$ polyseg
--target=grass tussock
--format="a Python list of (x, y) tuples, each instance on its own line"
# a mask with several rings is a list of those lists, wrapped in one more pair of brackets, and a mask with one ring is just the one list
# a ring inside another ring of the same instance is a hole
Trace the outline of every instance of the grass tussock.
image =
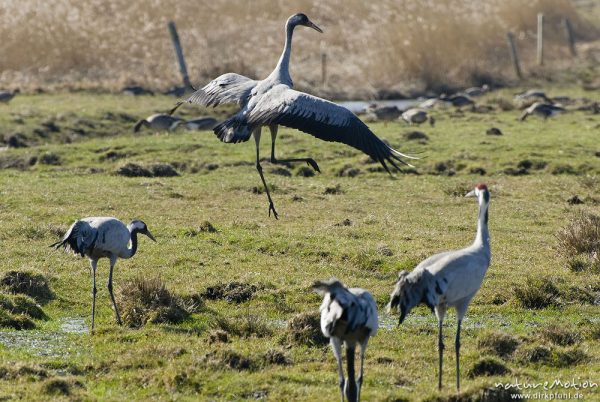
[(566, 259), (570, 269), (575, 272), (589, 270), (596, 271), (600, 271), (600, 216), (589, 213), (581, 212), (572, 219), (570, 223), (556, 233), (557, 243), (557, 252)]
[(223, 368), (227, 368), (240, 371), (251, 370), (255, 369), (260, 366), (257, 361), (253, 358), (228, 349), (220, 349), (218, 350), (209, 352), (200, 359), (200, 363), (216, 370), (222, 370)]
[(40, 303), (46, 303), (55, 297), (49, 286), (48, 280), (41, 274), (25, 271), (7, 271), (0, 280), (0, 285), (7, 291), (14, 294), (23, 294), (28, 296)]
[(555, 306), (559, 306), (562, 304), (560, 298), (560, 290), (554, 285), (550, 279), (544, 278), (538, 278), (528, 277), (524, 283), (514, 286), (513, 290), (514, 296), (521, 307), (529, 309), (540, 309)]
[(510, 369), (503, 363), (499, 360), (495, 358), (489, 357), (484, 357), (477, 361), (469, 370), (467, 374), (469, 378), (473, 378), (481, 376), (490, 376), (503, 375), (510, 372)]
[(478, 338), (478, 348), (484, 352), (490, 353), (504, 358), (509, 356), (516, 350), (519, 345), (519, 340), (515, 337), (509, 334), (497, 331), (493, 331), (484, 334)]
[(311, 346), (320, 346), (328, 344), (328, 339), (322, 334), (320, 326), (320, 316), (318, 312), (308, 312), (296, 315), (288, 322), (287, 329), (287, 339), (289, 343)]
[[(222, 336), (229, 334), (245, 338), (254, 337), (260, 338), (272, 335), (272, 330), (262, 318), (258, 316), (249, 314), (245, 314), (232, 320), (219, 316), (213, 324), (214, 329), (216, 330), (214, 334), (217, 342), (227, 342), (227, 336)], [(212, 341), (213, 335), (211, 332), (210, 338)]]
[(12, 296), (0, 294), (0, 308), (11, 314), (15, 314), (17, 315), (21, 314), (31, 317), (29, 318), (41, 320), (48, 318), (41, 307), (30, 297), (23, 295), (12, 295)]
[(119, 288), (117, 300), (124, 324), (132, 328), (138, 328), (148, 323), (158, 324), (159, 323), (171, 323), (175, 324), (183, 321), (190, 315), (181, 298), (171, 293), (160, 278), (145, 278), (139, 277), (126, 283)]
[(563, 346), (570, 346), (580, 342), (581, 340), (581, 336), (578, 332), (570, 331), (562, 326), (556, 325), (551, 325), (542, 329), (540, 333), (541, 338), (552, 343), (556, 345)]
[(35, 328), (35, 324), (31, 319), (31, 318), (23, 314), (14, 315), (9, 313), (4, 310), (0, 310), (0, 327), (5, 328), (11, 328), (17, 330), (29, 330)]

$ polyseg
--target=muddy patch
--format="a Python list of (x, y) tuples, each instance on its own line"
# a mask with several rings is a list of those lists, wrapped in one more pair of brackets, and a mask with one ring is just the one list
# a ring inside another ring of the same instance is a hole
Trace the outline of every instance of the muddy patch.
[(219, 283), (219, 284), (207, 287), (205, 291), (201, 295), (202, 298), (208, 300), (224, 300), (230, 303), (239, 304), (250, 300), (259, 289), (258, 286), (251, 284), (239, 282), (232, 282), (228, 283)]

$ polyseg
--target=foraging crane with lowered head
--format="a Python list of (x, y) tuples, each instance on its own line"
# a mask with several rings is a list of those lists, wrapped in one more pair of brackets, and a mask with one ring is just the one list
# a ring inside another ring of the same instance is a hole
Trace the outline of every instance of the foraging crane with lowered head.
[(438, 321), (439, 370), (438, 377), (438, 389), (442, 388), (442, 360), (444, 347), (442, 332), (443, 321), (448, 308), (455, 307), (457, 314), (457, 331), (455, 340), (456, 354), (456, 386), (460, 390), (460, 337), (461, 325), (469, 304), (479, 289), (485, 274), (490, 264), (491, 258), (490, 241), (488, 229), (488, 210), (490, 199), (490, 192), (485, 184), (478, 184), (474, 190), (468, 193), (466, 197), (478, 197), (479, 211), (477, 233), (474, 242), (469, 247), (459, 250), (445, 252), (431, 256), (422, 262), (410, 273), (404, 271), (400, 272), (388, 306), (388, 310), (399, 309), (399, 324), (402, 323), (411, 309), (422, 302), (435, 311)]
[[(344, 395), (349, 402), (356, 402), (360, 400), (360, 393), (363, 380), (365, 351), (370, 337), (376, 334), (378, 327), (377, 305), (369, 292), (364, 289), (346, 287), (338, 280), (334, 278), (327, 281), (318, 281), (313, 284), (313, 289), (325, 297), (320, 308), (321, 316), (321, 329), (324, 335), (329, 338), (337, 361), (340, 392), (342, 402), (344, 402)], [(360, 369), (358, 382), (355, 378), (355, 370), (354, 365), (355, 353), (357, 342), (360, 346)], [(347, 379), (344, 379), (344, 375), (342, 363), (342, 342), (346, 347), (347, 371)]]
[(105, 257), (110, 259), (110, 267), (108, 283), (108, 289), (118, 324), (123, 325), (113, 294), (113, 270), (118, 258), (127, 259), (133, 257), (137, 251), (138, 246), (137, 233), (147, 235), (151, 240), (156, 241), (145, 223), (139, 220), (134, 220), (127, 226), (118, 219), (110, 217), (88, 217), (76, 221), (68, 230), (63, 239), (49, 246), (57, 249), (63, 247), (68, 251), (88, 257), (91, 265), (93, 286), (92, 319), (92, 331), (94, 330), (95, 314), (95, 302), (97, 290), (96, 285), (96, 271), (98, 260)]
[(332, 102), (301, 92), (293, 90), (293, 83), (289, 71), (293, 31), (298, 26), (306, 26), (322, 32), (305, 14), (298, 13), (288, 19), (285, 26), (286, 38), (283, 51), (273, 72), (263, 80), (252, 80), (239, 74), (229, 73), (220, 76), (192, 94), (187, 100), (178, 102), (171, 112), (172, 113), (183, 103), (195, 103), (207, 106), (216, 106), (222, 103), (238, 103), (241, 109), (233, 116), (216, 126), (213, 130), (220, 140), (227, 143), (235, 143), (247, 141), (252, 135), (255, 139), (256, 151), (256, 167), (264, 187), (269, 203), (269, 215), (273, 212), (274, 218), (278, 216), (262, 171), (259, 154), (259, 147), (262, 127), (266, 126), (270, 128), (272, 142), (270, 163), (305, 162), (315, 170), (321, 171), (313, 158), (297, 158), (280, 160), (275, 158), (275, 142), (279, 125), (297, 129), (326, 141), (341, 142), (362, 151), (381, 164), (389, 172), (386, 162), (399, 170), (398, 163), (409, 165), (401, 158), (418, 159), (399, 152), (389, 146), (380, 139), (359, 119), (347, 109)]

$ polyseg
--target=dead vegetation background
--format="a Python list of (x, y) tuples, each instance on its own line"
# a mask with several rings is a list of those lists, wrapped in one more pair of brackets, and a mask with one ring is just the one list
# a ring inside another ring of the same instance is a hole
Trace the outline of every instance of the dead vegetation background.
[[(358, 0), (333, 1), (299, 0), (288, 2), (265, 0), (228, 1), (224, 0), (93, 0), (84, 2), (73, 0), (4, 0), (0, 6), (0, 87), (43, 88), (53, 87), (117, 89), (126, 84), (139, 84), (156, 89), (166, 89), (180, 81), (166, 26), (170, 19), (177, 23), (192, 81), (199, 84), (224, 72), (233, 71), (255, 77), (264, 77), (275, 65), (283, 44), (283, 23), (289, 15), (302, 10), (326, 31), (324, 35), (300, 29), (295, 37), (292, 70), (296, 85), (338, 97), (351, 96), (374, 97), (400, 91), (405, 93), (480, 83), (484, 81), (501, 82), (512, 76), (506, 41), (506, 32), (513, 31), (525, 66), (532, 63), (534, 55), (537, 12), (545, 13), (548, 65), (554, 68), (569, 63), (562, 20), (566, 16), (572, 21), (579, 41), (597, 38), (598, 30), (579, 16), (570, 0), (536, 0), (525, 2), (518, 0), (430, 0), (426, 1), (392, 0), (365, 2)], [(321, 86), (321, 51), (328, 55), (328, 83)]]

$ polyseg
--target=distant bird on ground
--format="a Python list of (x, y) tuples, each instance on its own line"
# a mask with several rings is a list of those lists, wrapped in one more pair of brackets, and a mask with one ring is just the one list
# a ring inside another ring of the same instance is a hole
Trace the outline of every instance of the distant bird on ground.
[(147, 127), (155, 131), (172, 131), (176, 129), (179, 125), (184, 123), (185, 121), (179, 118), (166, 114), (154, 114), (145, 119), (140, 120), (135, 124), (134, 128), (134, 132), (138, 132), (142, 127)]
[(563, 108), (549, 103), (536, 102), (526, 109), (519, 119), (524, 122), (529, 115), (537, 115), (544, 118), (544, 120), (557, 114), (567, 111)]
[(529, 100), (539, 100), (541, 99), (545, 101), (545, 102), (552, 103), (552, 101), (543, 91), (535, 89), (531, 89), (515, 95), (515, 99), (518, 100), (522, 101)]
[(488, 229), (488, 210), (490, 199), (490, 194), (485, 184), (480, 184), (465, 196), (469, 197), (476, 196), (479, 202), (479, 212), (477, 232), (475, 239), (472, 245), (464, 249), (440, 253), (430, 257), (423, 261), (410, 273), (403, 271), (399, 272), (398, 280), (388, 305), (390, 311), (397, 308), (400, 314), (399, 323), (401, 324), (412, 308), (422, 302), (435, 311), (438, 321), (439, 371), (438, 376), (438, 388), (442, 389), (442, 359), (444, 347), (442, 333), (442, 328), (445, 315), (448, 308), (452, 307), (456, 309), (458, 322), (455, 342), (456, 352), (456, 386), (460, 390), (460, 333), (462, 321), (471, 300), (478, 291), (491, 260), (490, 241)]
[(16, 89), (12, 91), (0, 91), (0, 102), (8, 104), (16, 95), (20, 93), (20, 89)]
[(471, 106), (475, 104), (475, 103), (469, 96), (465, 94), (458, 93), (449, 96), (445, 95), (446, 94), (440, 96), (440, 99), (447, 102), (451, 103), (454, 107), (461, 108), (467, 106)]
[(126, 95), (139, 96), (146, 95), (150, 95), (150, 96), (154, 95), (153, 91), (150, 90), (140, 86), (134, 85), (132, 86), (127, 86), (122, 89), (121, 92)]
[(370, 104), (366, 111), (367, 113), (367, 118), (369, 119), (387, 122), (395, 120), (401, 115), (401, 111), (395, 106), (380, 106), (376, 104)]
[(211, 130), (219, 123), (215, 118), (202, 116), (203, 117), (199, 117), (189, 120), (185, 121), (184, 126), (189, 130), (198, 130), (196, 131), (205, 130)]
[(418, 108), (423, 109), (429, 109), (439, 107), (447, 107), (451, 104), (450, 103), (445, 101), (438, 98), (431, 98), (425, 100), (418, 105)]
[[(320, 308), (321, 316), (321, 329), (324, 335), (329, 338), (331, 343), (338, 367), (339, 384), (342, 402), (344, 402), (344, 395), (349, 402), (359, 401), (361, 388), (363, 380), (365, 351), (370, 337), (376, 334), (378, 327), (377, 305), (370, 293), (364, 289), (356, 288), (347, 289), (339, 280), (333, 278), (327, 281), (318, 281), (313, 284), (313, 289), (325, 297)], [(360, 370), (358, 380), (355, 379), (355, 369), (354, 365), (356, 344), (360, 344)], [(344, 379), (342, 360), (342, 342), (346, 348), (347, 370), (347, 380)]]
[(137, 236), (138, 232), (147, 236), (152, 240), (156, 241), (144, 222), (135, 219), (127, 226), (118, 219), (110, 217), (88, 217), (76, 221), (69, 229), (61, 241), (55, 243), (50, 246), (56, 249), (63, 247), (68, 251), (88, 257), (91, 265), (93, 286), (92, 321), (92, 331), (94, 330), (95, 314), (95, 303), (97, 290), (96, 285), (96, 270), (98, 259), (105, 257), (110, 259), (110, 267), (108, 283), (108, 289), (118, 324), (123, 325), (115, 301), (112, 282), (113, 270), (118, 258), (127, 259), (132, 257), (136, 254), (138, 245)]
[(428, 120), (432, 128), (435, 124), (435, 120), (432, 116), (428, 116), (427, 111), (419, 108), (411, 108), (403, 112), (401, 116), (402, 120), (403, 120), (409, 124), (415, 124), (419, 125), (423, 123)]
[(478, 97), (483, 95), (489, 91), (490, 90), (489, 85), (485, 84), (480, 87), (474, 87), (468, 88), (463, 91), (464, 93), (465, 94), (471, 97)]
[(193, 94), (186, 100), (177, 104), (171, 113), (183, 103), (196, 103), (206, 106), (216, 106), (222, 103), (236, 103), (240, 105), (240, 111), (214, 128), (215, 133), (221, 141), (228, 143), (244, 142), (254, 136), (256, 148), (256, 168), (261, 178), (269, 203), (269, 216), (272, 211), (276, 219), (278, 216), (262, 171), (259, 154), (259, 147), (262, 127), (266, 126), (270, 128), (272, 142), (270, 163), (305, 162), (315, 170), (321, 171), (313, 158), (275, 159), (275, 142), (279, 125), (297, 129), (326, 141), (341, 142), (362, 151), (381, 164), (389, 172), (386, 162), (399, 169), (397, 163), (406, 163), (400, 157), (416, 158), (402, 154), (384, 143), (357, 117), (347, 109), (336, 104), (308, 94), (293, 90), (293, 84), (289, 71), (292, 38), (295, 27), (302, 25), (323, 32), (305, 14), (295, 14), (288, 19), (285, 26), (286, 38), (282, 54), (273, 72), (265, 80), (258, 81), (233, 73), (227, 73), (215, 79)]

